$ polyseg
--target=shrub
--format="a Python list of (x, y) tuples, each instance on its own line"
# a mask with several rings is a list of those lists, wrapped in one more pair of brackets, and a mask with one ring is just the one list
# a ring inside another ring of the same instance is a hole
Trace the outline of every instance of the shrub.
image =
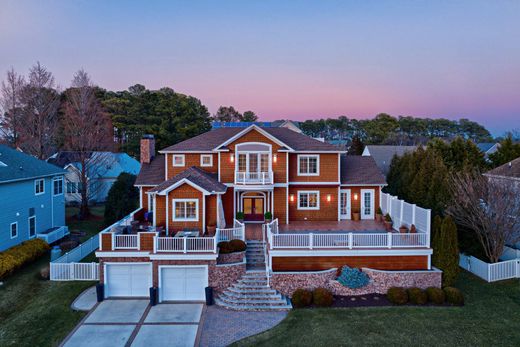
[(459, 289), (452, 287), (445, 287), (444, 290), (446, 301), (451, 304), (460, 306), (464, 305), (464, 297), (462, 293)]
[(306, 307), (310, 306), (312, 302), (313, 296), (312, 292), (308, 290), (299, 288), (301, 289), (299, 289), (295, 290), (292, 296), (291, 300), (292, 304), (295, 308), (299, 308)]
[(342, 285), (352, 289), (362, 288), (369, 284), (370, 279), (369, 279), (368, 275), (364, 273), (358, 269), (351, 268), (347, 266), (344, 266), (341, 271), (341, 273), (337, 280)]
[(118, 176), (116, 180), (112, 185), (108, 193), (106, 201), (106, 206), (104, 214), (104, 225), (110, 225), (126, 216), (139, 206), (139, 190), (134, 185), (137, 176), (124, 172)]
[(41, 279), (46, 280), (48, 280), (50, 275), (50, 270), (49, 266), (46, 266), (40, 269), (40, 275)]
[(230, 242), (226, 241), (222, 241), (218, 243), (219, 251), (219, 253), (224, 254), (228, 254), (233, 252), (233, 250), (231, 247)]
[(382, 215), (383, 213), (381, 207), (378, 207), (376, 211), (376, 214)]
[(244, 218), (244, 213), (242, 212), (237, 212), (236, 215), (236, 219), (239, 220), (243, 220)]
[(443, 271), (442, 278), (442, 285), (448, 287), (454, 284), (460, 270), (459, 265), (459, 255), (457, 231), (457, 227), (452, 218), (448, 216), (443, 219), (436, 216), (434, 219), (433, 227), (432, 246), (433, 250), (432, 261), (433, 265)]
[(242, 252), (246, 250), (247, 246), (245, 242), (239, 239), (234, 239), (230, 241), (229, 242), (229, 247), (231, 248), (232, 252)]
[(415, 287), (407, 289), (407, 292), (409, 299), (410, 302), (417, 305), (423, 305), (427, 303), (428, 301), (428, 297), (426, 292), (420, 288)]
[(385, 221), (390, 222), (392, 222), (392, 219), (389, 213), (387, 213), (384, 217)]
[(332, 294), (328, 289), (324, 288), (318, 288), (313, 291), (312, 295), (313, 299), (313, 303), (317, 306), (322, 307), (330, 307), (333, 303), (334, 298)]
[(0, 254), (0, 279), (11, 274), (17, 269), (26, 264), (35, 260), (49, 251), (50, 247), (45, 241), (37, 238), (24, 242), (5, 251)]
[(394, 304), (401, 305), (406, 304), (408, 301), (408, 295), (407, 291), (403, 288), (399, 287), (391, 287), (387, 292), (387, 297), (390, 302)]
[(426, 289), (426, 293), (429, 301), (435, 304), (442, 305), (445, 301), (445, 296), (444, 291), (440, 288), (434, 287), (430, 287)]
[(273, 220), (272, 219), (272, 213), (269, 211), (264, 214), (265, 219)]

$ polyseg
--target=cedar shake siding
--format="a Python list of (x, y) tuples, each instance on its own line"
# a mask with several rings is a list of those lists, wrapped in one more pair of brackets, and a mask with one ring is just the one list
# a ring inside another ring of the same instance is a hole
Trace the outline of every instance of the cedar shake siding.
[[(202, 231), (203, 227), (203, 207), (202, 200), (204, 197), (202, 193), (198, 190), (187, 184), (183, 184), (175, 189), (168, 193), (169, 203), (169, 232), (176, 232), (182, 230), (186, 228), (195, 229)], [(173, 199), (198, 199), (198, 221), (173, 221), (174, 209), (173, 203)]]
[(142, 208), (146, 211), (149, 211), (149, 207), (148, 203), (149, 195), (146, 193), (154, 187), (152, 186), (148, 186), (150, 187), (142, 186), (144, 187), (140, 187), (142, 193), (141, 194), (141, 204)]
[(283, 187), (275, 187), (274, 190), (274, 209), (273, 218), (278, 218), (279, 224), (286, 224), (287, 212), (287, 188)]
[[(289, 182), (338, 182), (341, 180), (338, 176), (339, 154), (335, 153), (331, 154), (323, 153), (289, 153)], [(312, 156), (315, 155), (319, 155), (319, 175), (313, 176), (299, 175), (298, 170), (298, 156), (304, 156), (306, 155)]]
[[(306, 185), (304, 186), (290, 186), (289, 191), (289, 199), (294, 195), (294, 201), (289, 200), (289, 221), (338, 221), (338, 186), (312, 186)], [(319, 191), (319, 209), (299, 209), (298, 192), (308, 191)], [(330, 201), (327, 201), (327, 196), (330, 195)]]
[[(168, 175), (167, 179), (170, 179), (186, 170), (191, 167), (197, 167), (207, 172), (216, 174), (218, 171), (218, 154), (204, 153), (184, 153), (186, 154), (178, 153), (173, 154), (166, 154), (167, 159), (168, 171), (167, 169)], [(212, 166), (201, 166), (201, 155), (211, 155), (213, 159), (212, 160)], [(184, 155), (184, 166), (173, 166), (173, 155)]]
[(205, 200), (206, 220), (206, 226), (211, 225), (216, 226), (217, 224), (217, 195), (210, 195), (205, 197), (206, 201)]
[(333, 268), (340, 268), (345, 265), (357, 268), (362, 268), (364, 267), (381, 270), (428, 270), (428, 256), (302, 256), (300, 257), (272, 257), (272, 263), (273, 271), (314, 271), (327, 270)]
[[(351, 193), (351, 212), (360, 212), (361, 208), (361, 189), (367, 189), (374, 190), (374, 204), (376, 211), (379, 206), (380, 198), (380, 186), (341, 186), (341, 189), (350, 189)], [(357, 193), (357, 201), (355, 197)]]

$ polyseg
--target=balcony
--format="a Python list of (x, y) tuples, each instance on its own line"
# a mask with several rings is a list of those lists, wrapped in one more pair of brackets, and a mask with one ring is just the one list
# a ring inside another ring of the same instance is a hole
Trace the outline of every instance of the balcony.
[(268, 185), (273, 184), (273, 171), (268, 171), (266, 172), (235, 172), (235, 184), (252, 185)]

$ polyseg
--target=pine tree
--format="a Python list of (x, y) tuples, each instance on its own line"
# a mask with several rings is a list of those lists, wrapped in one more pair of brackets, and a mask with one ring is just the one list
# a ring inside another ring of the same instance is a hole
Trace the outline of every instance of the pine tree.
[(448, 215), (442, 222), (440, 229), (440, 234), (438, 238), (438, 253), (435, 259), (434, 265), (443, 271), (442, 281), (444, 287), (448, 286), (452, 286), (455, 282), (460, 270), (459, 267), (459, 253), (457, 233), (457, 228), (452, 218)]
[(433, 250), (432, 259), (432, 263), (434, 267), (439, 267), (440, 260), (443, 256), (442, 254), (444, 250), (443, 250), (442, 246), (441, 233), (442, 218), (438, 215), (436, 215), (433, 220), (431, 238), (431, 247)]

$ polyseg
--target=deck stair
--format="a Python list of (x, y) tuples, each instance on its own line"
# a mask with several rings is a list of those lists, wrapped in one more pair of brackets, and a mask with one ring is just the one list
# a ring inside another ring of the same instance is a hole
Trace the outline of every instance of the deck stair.
[(286, 297), (270, 287), (268, 284), (265, 270), (248, 270), (239, 280), (215, 298), (217, 305), (236, 310), (287, 310), (292, 308), (289, 298)]
[(265, 270), (265, 262), (264, 249), (266, 246), (265, 242), (256, 240), (247, 240), (246, 259), (246, 265), (248, 270)]

